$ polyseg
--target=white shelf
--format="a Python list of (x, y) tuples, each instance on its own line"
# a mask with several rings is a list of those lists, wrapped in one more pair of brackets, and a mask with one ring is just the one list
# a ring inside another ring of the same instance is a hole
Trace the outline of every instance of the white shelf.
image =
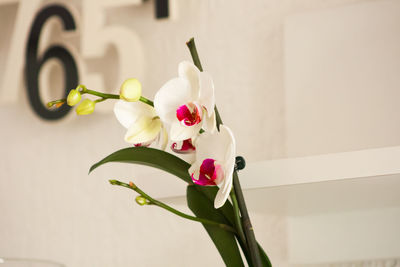
[(305, 157), (267, 161), (250, 164), (239, 174), (249, 205), (254, 209), (266, 212), (277, 213), (290, 216), (314, 213), (342, 211), (391, 207), (400, 207), (400, 146), (391, 147)]
[(305, 157), (267, 161), (250, 164), (240, 175), (245, 191), (245, 197), (251, 212), (260, 213), (270, 216), (282, 216), (287, 218), (287, 245), (289, 261), (293, 266), (307, 266), (311, 264), (334, 262), (347, 262), (363, 260), (391, 259), (400, 257), (400, 248), (398, 244), (400, 233), (398, 226), (400, 222), (400, 146)]
[(346, 179), (363, 178), (387, 175), (400, 174), (400, 146), (381, 148), (322, 155), (266, 161), (248, 164), (245, 170), (241, 171), (241, 180), (244, 188), (249, 189), (306, 183), (319, 182)]

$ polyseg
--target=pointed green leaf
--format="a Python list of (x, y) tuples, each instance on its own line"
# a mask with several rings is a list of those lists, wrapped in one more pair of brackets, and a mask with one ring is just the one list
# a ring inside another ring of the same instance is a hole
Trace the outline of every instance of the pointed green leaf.
[[(205, 186), (193, 185), (194, 188), (198, 191), (205, 195), (213, 204), (217, 193), (219, 189), (217, 186)], [(232, 204), (228, 201), (226, 201), (224, 205), (220, 208), (218, 209), (224, 216), (229, 222), (229, 225), (235, 225), (235, 222), (233, 208)]]
[[(161, 150), (145, 147), (131, 147), (116, 151), (95, 164), (91, 167), (89, 173), (98, 167), (106, 163), (112, 162), (131, 163), (145, 165), (157, 168), (163, 170), (180, 178), (189, 184), (193, 184), (188, 171), (190, 164), (183, 160), (171, 154)], [(234, 225), (234, 215), (233, 208), (230, 202), (228, 200), (224, 206), (217, 210), (230, 222), (229, 225)], [(195, 186), (196, 189), (207, 197), (209, 201), (213, 202), (219, 188), (215, 187)]]
[(260, 253), (261, 259), (263, 266), (264, 267), (272, 267), (272, 265), (269, 259), (269, 258), (263, 249), (260, 245), (261, 244), (257, 243)]
[(190, 166), (187, 162), (171, 154), (164, 151), (152, 148), (144, 147), (132, 147), (128, 148), (122, 149), (111, 154), (91, 167), (89, 173), (98, 167), (106, 163), (113, 162), (132, 163), (150, 166), (156, 168), (163, 170), (180, 178), (186, 182), (192, 183), (188, 170)]
[[(236, 242), (235, 235), (231, 232), (222, 229), (218, 227), (205, 224), (203, 225), (217, 248), (226, 266), (231, 267), (240, 267), (244, 266), (240, 253), (239, 249)], [(187, 198), (188, 206), (196, 216), (200, 218), (204, 218), (221, 223), (230, 225), (229, 221), (217, 210), (214, 207), (214, 201), (209, 199), (196, 188), (196, 186), (190, 185), (187, 188)]]
[[(131, 163), (145, 165), (157, 168), (163, 170), (180, 178), (189, 184), (193, 184), (188, 171), (190, 164), (183, 160), (171, 154), (161, 150), (145, 147), (131, 147), (116, 151), (95, 164), (91, 167), (89, 173), (98, 167), (106, 163), (112, 162)], [(196, 186), (196, 189), (207, 197), (210, 201), (214, 201), (218, 188), (216, 187), (212, 187)], [(234, 225), (234, 214), (232, 205), (227, 201), (225, 205), (218, 210), (230, 221), (230, 225)]]

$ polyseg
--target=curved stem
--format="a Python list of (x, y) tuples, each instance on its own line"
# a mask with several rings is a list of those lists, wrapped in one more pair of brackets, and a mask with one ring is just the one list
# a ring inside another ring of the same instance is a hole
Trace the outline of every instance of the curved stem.
[(160, 207), (169, 211), (183, 218), (215, 226), (219, 227), (223, 229), (231, 232), (236, 233), (236, 230), (231, 227), (231, 226), (224, 224), (219, 223), (209, 220), (192, 216), (181, 212), (171, 207), (166, 204), (154, 199), (148, 195), (134, 184), (135, 183), (130, 182), (130, 184), (127, 184), (123, 182), (116, 180), (109, 180), (110, 184), (115, 185), (117, 185), (131, 189), (135, 191), (148, 200), (150, 203)]
[(82, 95), (83, 94), (87, 93), (93, 95), (106, 99), (120, 99), (120, 96), (115, 94), (109, 94), (103, 93), (88, 89), (86, 89), (82, 91)]
[[(120, 99), (120, 95), (113, 94), (103, 93), (93, 90), (86, 88), (86, 86), (82, 85), (78, 85), (79, 91), (83, 94), (87, 93), (93, 95), (106, 99)], [(154, 105), (153, 101), (150, 100), (142, 96), (141, 96), (139, 100), (140, 101), (153, 107)]]

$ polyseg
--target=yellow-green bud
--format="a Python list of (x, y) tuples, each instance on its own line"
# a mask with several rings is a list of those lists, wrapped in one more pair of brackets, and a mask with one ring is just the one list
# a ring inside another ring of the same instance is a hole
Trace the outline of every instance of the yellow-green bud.
[(87, 115), (93, 113), (93, 112), (95, 108), (95, 102), (89, 99), (84, 99), (81, 103), (76, 109), (76, 113), (79, 115)]
[(142, 205), (140, 206), (146, 205), (148, 204), (147, 199), (142, 196), (137, 196), (135, 200), (137, 203), (137, 204)]
[(142, 92), (142, 88), (141, 84), (138, 80), (134, 78), (131, 78), (124, 81), (120, 88), (120, 98), (126, 101), (130, 102), (134, 102), (139, 100), (141, 96)]
[(81, 99), (81, 94), (78, 90), (72, 89), (69, 93), (67, 99), (67, 103), (69, 106), (73, 106), (79, 103)]

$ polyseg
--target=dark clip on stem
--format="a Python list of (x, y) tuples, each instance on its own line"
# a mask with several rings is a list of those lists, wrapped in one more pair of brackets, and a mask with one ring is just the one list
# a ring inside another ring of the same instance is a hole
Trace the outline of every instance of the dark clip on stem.
[(235, 171), (238, 171), (244, 169), (246, 165), (245, 159), (241, 156), (237, 156), (235, 160)]

